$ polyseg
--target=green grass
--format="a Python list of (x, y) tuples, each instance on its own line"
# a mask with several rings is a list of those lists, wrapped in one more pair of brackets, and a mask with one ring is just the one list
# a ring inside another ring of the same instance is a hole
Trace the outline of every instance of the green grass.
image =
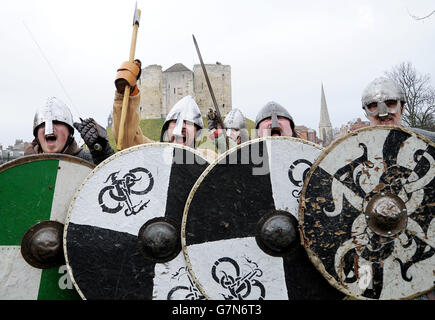
[[(157, 142), (160, 140), (160, 135), (163, 124), (165, 119), (163, 117), (158, 119), (146, 119), (140, 121), (140, 126), (142, 131), (144, 135), (153, 140)], [(200, 144), (200, 148), (205, 148), (215, 150), (214, 144), (211, 140), (206, 138), (209, 134), (209, 131), (207, 129), (206, 134), (204, 131)], [(107, 131), (109, 142), (112, 148), (117, 152), (116, 144), (113, 136), (112, 127), (108, 127)], [(255, 128), (255, 122), (245, 117), (248, 133), (250, 134), (252, 129)], [(207, 127), (207, 118), (203, 116), (203, 122), (206, 129)]]

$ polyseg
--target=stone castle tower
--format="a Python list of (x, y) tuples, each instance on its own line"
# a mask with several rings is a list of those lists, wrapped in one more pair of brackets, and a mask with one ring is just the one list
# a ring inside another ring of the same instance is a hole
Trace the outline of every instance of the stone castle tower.
[(333, 134), (332, 126), (330, 120), (325, 96), (323, 87), (323, 83), (322, 82), (321, 89), (321, 107), (320, 112), (319, 133), (319, 137), (322, 141), (322, 145), (325, 147), (329, 145), (332, 142)]
[[(141, 95), (140, 104), (140, 119), (161, 118), (165, 118), (167, 114), (176, 102), (187, 95), (191, 95), (197, 103), (204, 117), (210, 108), (214, 108), (213, 104), (201, 66), (202, 65), (194, 65), (193, 72), (181, 63), (178, 63), (163, 71), (160, 65), (150, 65), (142, 69), (142, 73), (138, 83)], [(207, 72), (220, 111), (222, 115), (226, 115), (232, 108), (231, 87), (231, 69), (229, 65), (217, 64), (205, 64)]]
[(162, 93), (161, 95), (163, 78), (162, 71), (162, 67), (158, 65), (150, 65), (142, 69), (140, 80), (139, 79), (137, 84), (140, 90), (140, 118), (160, 118), (162, 115)]
[[(231, 76), (231, 69), (229, 65), (215, 64), (205, 64), (205, 66), (213, 91), (219, 109), (222, 116), (226, 115), (232, 108)], [(193, 70), (194, 76), (194, 84), (195, 100), (204, 116), (210, 108), (215, 109), (213, 103), (207, 84), (201, 65), (195, 65)]]

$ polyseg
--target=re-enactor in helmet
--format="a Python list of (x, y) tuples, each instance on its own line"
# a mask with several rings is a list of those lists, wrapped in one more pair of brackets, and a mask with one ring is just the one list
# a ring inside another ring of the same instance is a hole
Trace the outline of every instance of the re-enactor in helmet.
[(258, 112), (255, 122), (258, 137), (271, 136), (284, 136), (297, 137), (295, 126), (293, 119), (285, 108), (276, 102), (270, 101)]
[[(385, 77), (378, 77), (368, 84), (362, 94), (361, 103), (362, 101), (362, 107), (365, 112), (366, 117), (370, 120), (370, 125), (389, 125), (402, 127), (402, 116), (406, 101), (404, 92), (398, 84), (392, 80)], [(435, 134), (429, 131), (417, 128), (409, 128), (412, 130), (427, 137), (433, 141), (435, 141)]]
[[(108, 142), (106, 130), (95, 122), (92, 118), (85, 119), (80, 123), (73, 123), (73, 117), (68, 106), (59, 99), (55, 97), (49, 97), (44, 105), (40, 106), (35, 113), (33, 125), (33, 134), (35, 138), (30, 145), (25, 151), (25, 155), (44, 153), (62, 153), (78, 157), (93, 163), (98, 164), (114, 153)], [(90, 150), (87, 150), (78, 146), (73, 136), (75, 127), (78, 130)]]
[[(386, 125), (402, 127), (402, 115), (406, 101), (404, 92), (398, 84), (392, 80), (385, 77), (379, 77), (371, 81), (363, 91), (361, 100), (363, 109), (366, 116), (370, 121), (370, 126), (381, 125)], [(435, 142), (435, 134), (429, 131), (417, 128), (409, 128), (409, 129), (426, 137)], [(435, 300), (435, 292), (433, 289), (432, 291), (417, 298), (419, 300)]]
[[(225, 133), (228, 138), (229, 147), (230, 149), (240, 144), (249, 140), (249, 136), (247, 131), (245, 118), (240, 110), (234, 107), (225, 117), (223, 124)], [(218, 123), (217, 118), (216, 112), (209, 108), (209, 112), (207, 115), (208, 128), (211, 132), (210, 137), (215, 143), (215, 145), (219, 153), (222, 153), (226, 151), (226, 142), (223, 134), (222, 133), (222, 126)]]
[(160, 142), (165, 142), (176, 143), (195, 148), (197, 133), (204, 128), (202, 117), (198, 106), (194, 100), (189, 94), (181, 99), (172, 107), (167, 116), (161, 130)]
[[(125, 84), (129, 84), (131, 89), (124, 126), (124, 136), (121, 145), (126, 148), (141, 144), (155, 142), (144, 135), (139, 125), (140, 121), (139, 111), (140, 95), (136, 82), (139, 77), (141, 68), (140, 60), (136, 60), (132, 63), (124, 62), (118, 70), (115, 82), (116, 89), (113, 110), (113, 130), (115, 141), (118, 142), (119, 129)], [(199, 131), (203, 129), (203, 123), (199, 107), (191, 96), (185, 96), (174, 105), (169, 112), (162, 127), (160, 138), (161, 142), (175, 143), (195, 148), (209, 161), (217, 159), (217, 155), (213, 150), (197, 148), (196, 144), (198, 139)]]
[[(402, 127), (402, 117), (406, 102), (405, 95), (401, 87), (394, 81), (385, 77), (377, 77), (368, 84), (362, 92), (361, 101), (362, 108), (371, 126), (381, 125), (385, 125)], [(435, 134), (429, 131), (417, 128), (408, 128), (434, 141), (435, 141)]]

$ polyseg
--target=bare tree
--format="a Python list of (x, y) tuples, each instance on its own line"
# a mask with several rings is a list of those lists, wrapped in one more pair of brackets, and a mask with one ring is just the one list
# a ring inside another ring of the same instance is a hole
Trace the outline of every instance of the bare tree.
[(430, 74), (419, 74), (410, 62), (403, 62), (393, 67), (390, 71), (385, 71), (385, 75), (389, 78), (397, 82), (405, 93), (406, 104), (402, 119), (407, 126), (421, 128), (426, 130), (435, 131), (435, 90), (430, 84), (431, 79)]

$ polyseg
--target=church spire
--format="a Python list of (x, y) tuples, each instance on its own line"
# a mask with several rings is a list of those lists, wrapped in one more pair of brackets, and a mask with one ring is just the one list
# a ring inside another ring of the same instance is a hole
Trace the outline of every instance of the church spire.
[(323, 146), (325, 146), (329, 145), (332, 141), (332, 127), (329, 116), (326, 100), (323, 86), (323, 82), (321, 85), (321, 104), (320, 113), (319, 132), (319, 136), (320, 138), (323, 142)]

